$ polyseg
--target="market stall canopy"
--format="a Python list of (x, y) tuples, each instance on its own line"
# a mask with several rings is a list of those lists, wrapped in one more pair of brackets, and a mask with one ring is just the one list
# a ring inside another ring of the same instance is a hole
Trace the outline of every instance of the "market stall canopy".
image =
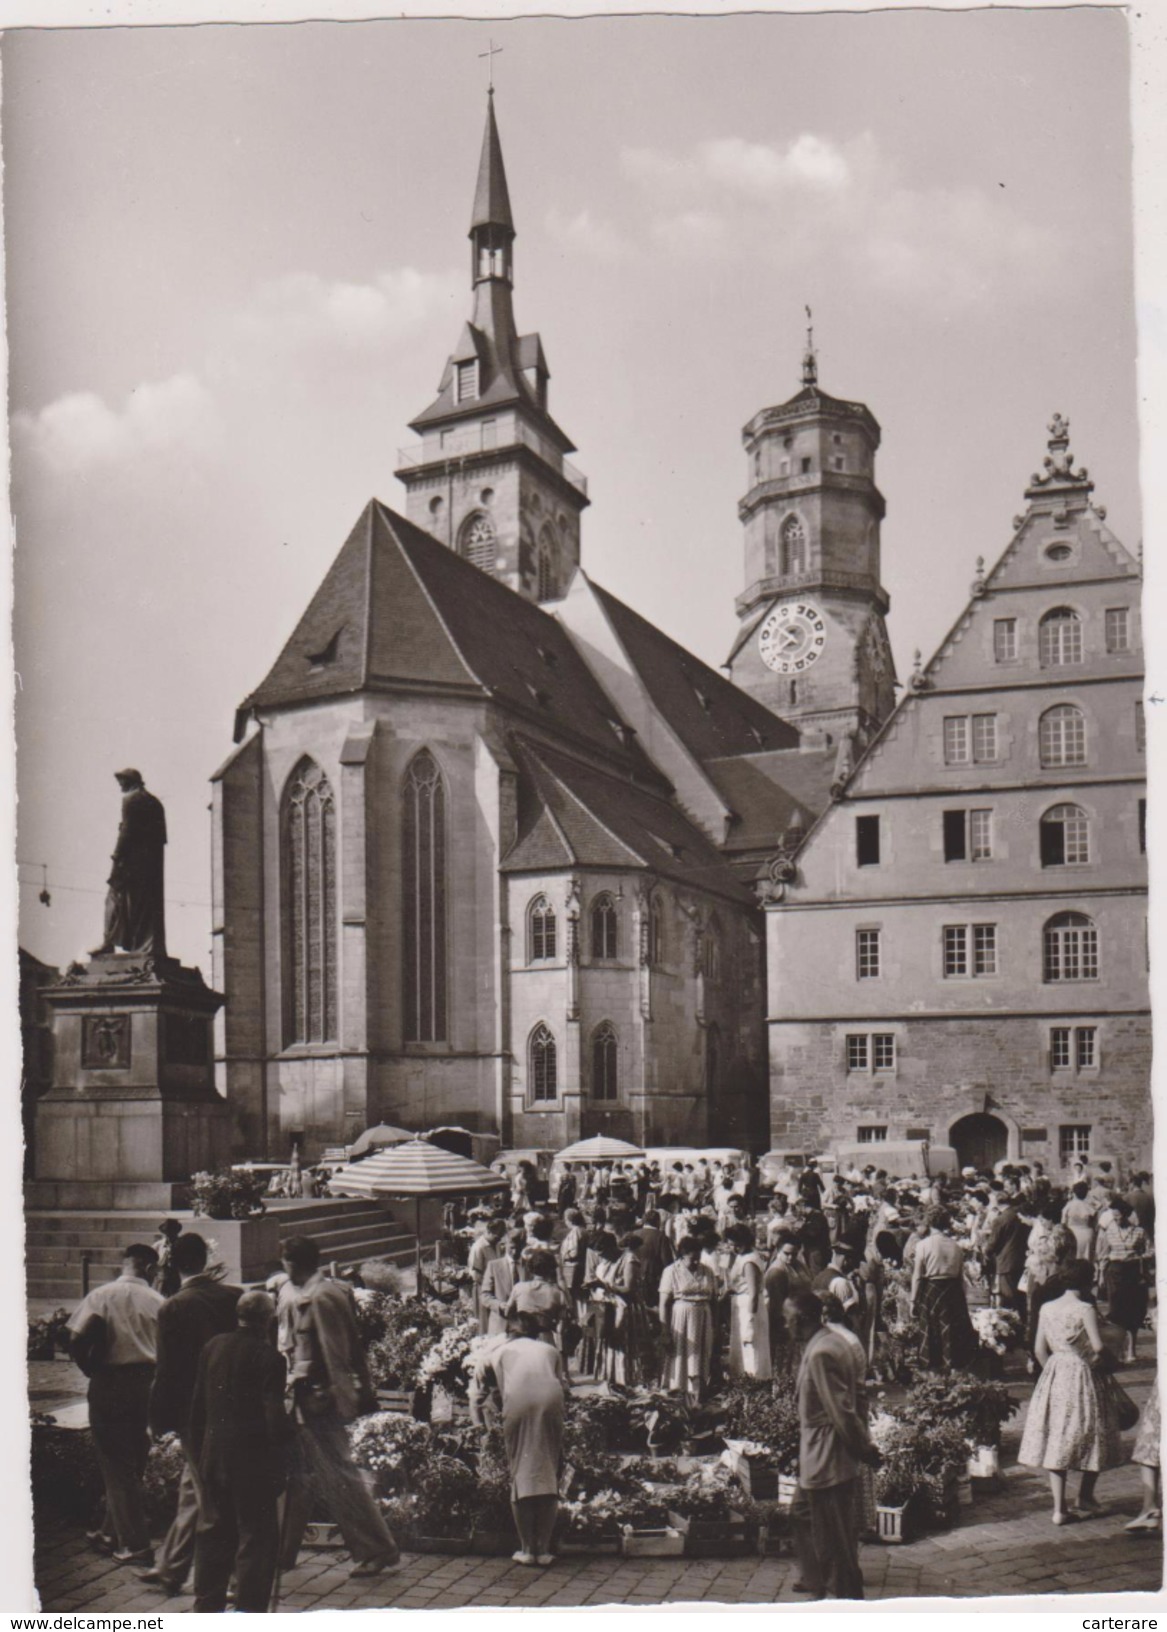
[(418, 1137), (411, 1131), (384, 1123), (380, 1123), (365, 1130), (352, 1145), (349, 1151), (350, 1157), (363, 1155), (367, 1151), (380, 1147), (408, 1142)]
[(567, 1147), (558, 1153), (557, 1161), (563, 1163), (618, 1160), (643, 1157), (644, 1151), (639, 1147), (605, 1135), (597, 1135)]
[(368, 1198), (381, 1197), (460, 1195), (506, 1188), (506, 1181), (474, 1161), (445, 1150), (424, 1139), (412, 1138), (409, 1142), (384, 1148), (360, 1162), (340, 1169), (328, 1182), (332, 1193)]

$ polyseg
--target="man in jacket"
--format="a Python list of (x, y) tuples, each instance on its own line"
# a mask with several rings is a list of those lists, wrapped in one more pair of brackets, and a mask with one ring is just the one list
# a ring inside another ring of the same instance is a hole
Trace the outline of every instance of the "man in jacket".
[(171, 1262), (181, 1279), (180, 1289), (162, 1304), (158, 1316), (157, 1368), (150, 1397), (149, 1430), (156, 1440), (171, 1432), (178, 1434), (185, 1455), (175, 1516), (153, 1566), (139, 1574), (142, 1580), (171, 1594), (180, 1593), (193, 1561), (200, 1498), (196, 1462), (189, 1439), (189, 1422), (200, 1355), (211, 1338), (234, 1331), (241, 1288), (226, 1284), (207, 1273), (208, 1248), (203, 1237), (193, 1231), (179, 1235), (171, 1248)]
[(513, 1230), (508, 1238), (505, 1255), (497, 1257), (486, 1265), (481, 1288), (481, 1305), (487, 1320), (486, 1335), (497, 1335), (507, 1330), (505, 1311), (515, 1285), (524, 1278), (521, 1263), (526, 1241), (525, 1231)]
[(859, 1408), (864, 1361), (862, 1347), (844, 1333), (823, 1325), (823, 1304), (812, 1292), (791, 1294), (783, 1308), (790, 1340), (803, 1346), (796, 1384), (800, 1427), (799, 1488), (790, 1514), (801, 1575), (794, 1588), (818, 1599), (830, 1592), (837, 1598), (854, 1599), (865, 1596), (858, 1557), (859, 1509), (857, 1483), (860, 1464), (879, 1462)]
[(1030, 1227), (1023, 1219), (1017, 1206), (1018, 1195), (1012, 1189), (1005, 1197), (1004, 1205), (998, 1213), (985, 1242), (985, 1254), (993, 1263), (1000, 1306), (1025, 1315), (1025, 1298), (1018, 1288), (1024, 1269)]
[(479, 1322), (480, 1336), (488, 1333), (488, 1311), (482, 1300), (483, 1281), (488, 1267), (500, 1254), (502, 1241), (506, 1231), (505, 1221), (492, 1218), (487, 1224), (484, 1233), (476, 1238), (470, 1246), (467, 1265), (473, 1277), (473, 1308)]
[(262, 1613), (269, 1608), (279, 1549), (278, 1497), (285, 1480), (285, 1457), (290, 1424), (285, 1407), (286, 1364), (270, 1340), (275, 1308), (267, 1292), (251, 1291), (238, 1298), (238, 1329), (210, 1337), (201, 1350), (193, 1392), (188, 1441), (198, 1468), (202, 1500), (195, 1555), (195, 1612), (223, 1613), (232, 1570), (236, 1577), (236, 1611)]
[(149, 1398), (155, 1371), (158, 1315), (164, 1299), (148, 1283), (159, 1261), (151, 1246), (137, 1243), (126, 1248), (119, 1278), (91, 1290), (68, 1322), (71, 1351), (89, 1377), (88, 1398), (90, 1428), (105, 1490), (106, 1516), (102, 1526), (88, 1536), (97, 1547), (111, 1551), (118, 1563), (149, 1564), (153, 1559), (144, 1507), (142, 1483), (149, 1451), (147, 1427)]
[(320, 1253), (316, 1242), (299, 1235), (283, 1243), (283, 1262), (290, 1281), (281, 1290), (281, 1303), (288, 1317), (281, 1329), (288, 1343), (293, 1406), (296, 1460), (288, 1492), (281, 1552), (283, 1567), (292, 1568), (308, 1518), (308, 1488), (314, 1485), (338, 1525), (354, 1563), (353, 1578), (377, 1576), (398, 1566), (399, 1548), (353, 1462), (345, 1425), (375, 1407), (375, 1395), (357, 1328), (351, 1292), (343, 1283), (325, 1278), (319, 1271)]

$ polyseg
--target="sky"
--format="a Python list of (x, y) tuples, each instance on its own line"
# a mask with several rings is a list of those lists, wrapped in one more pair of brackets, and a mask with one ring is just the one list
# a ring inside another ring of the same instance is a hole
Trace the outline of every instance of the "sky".
[[(867, 403), (882, 426), (883, 572), (899, 675), (938, 645), (964, 603), (977, 559), (1002, 553), (1056, 409), (1070, 417), (1075, 458), (1089, 467), (1110, 523), (1132, 550), (1140, 541), (1127, 25), (1118, 10), (319, 24), (7, 33), (0, 48), (15, 587), (21, 943), (58, 965), (97, 945), (120, 796), (112, 771), (135, 764), (167, 807), (170, 950), (210, 973), (210, 777), (231, 750), (234, 706), (262, 679), (369, 496), (405, 508), (394, 464), (471, 309), (467, 231), (486, 102), (486, 51), (493, 40), (497, 112), (516, 223), (516, 313), (521, 332), (540, 331), (552, 374), (550, 405), (591, 485), (581, 547), (587, 572), (715, 666), (729, 653), (743, 571), (737, 503), (748, 485), (741, 425), (798, 389), (806, 304), (812, 304), (822, 388)], [(45, 863), (52, 906), (39, 903)]]

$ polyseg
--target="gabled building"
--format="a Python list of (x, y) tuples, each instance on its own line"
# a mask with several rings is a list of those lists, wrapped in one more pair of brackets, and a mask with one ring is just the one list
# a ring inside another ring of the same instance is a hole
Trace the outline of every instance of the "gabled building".
[(766, 911), (772, 1143), (821, 1148), (843, 1141), (879, 1142), (905, 1138), (955, 1146), (964, 1163), (1036, 1158), (1059, 1170), (1078, 1154), (1144, 1162), (1151, 1145), (1145, 790), (1139, 564), (1109, 530), (1086, 471), (1073, 468), (1066, 420), (1056, 416), (1042, 473), (1033, 476), (1010, 542), (991, 572), (979, 570), (966, 609), (929, 664), (917, 668), (903, 700), (793, 857), (778, 858)]

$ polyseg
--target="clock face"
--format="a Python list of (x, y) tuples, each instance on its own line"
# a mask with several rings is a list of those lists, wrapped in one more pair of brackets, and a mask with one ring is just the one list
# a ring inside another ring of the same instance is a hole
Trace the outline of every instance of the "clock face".
[(816, 605), (808, 601), (792, 602), (780, 604), (764, 620), (758, 636), (759, 651), (763, 660), (770, 669), (783, 674), (803, 672), (817, 660), (825, 646), (826, 626), (823, 615)]

